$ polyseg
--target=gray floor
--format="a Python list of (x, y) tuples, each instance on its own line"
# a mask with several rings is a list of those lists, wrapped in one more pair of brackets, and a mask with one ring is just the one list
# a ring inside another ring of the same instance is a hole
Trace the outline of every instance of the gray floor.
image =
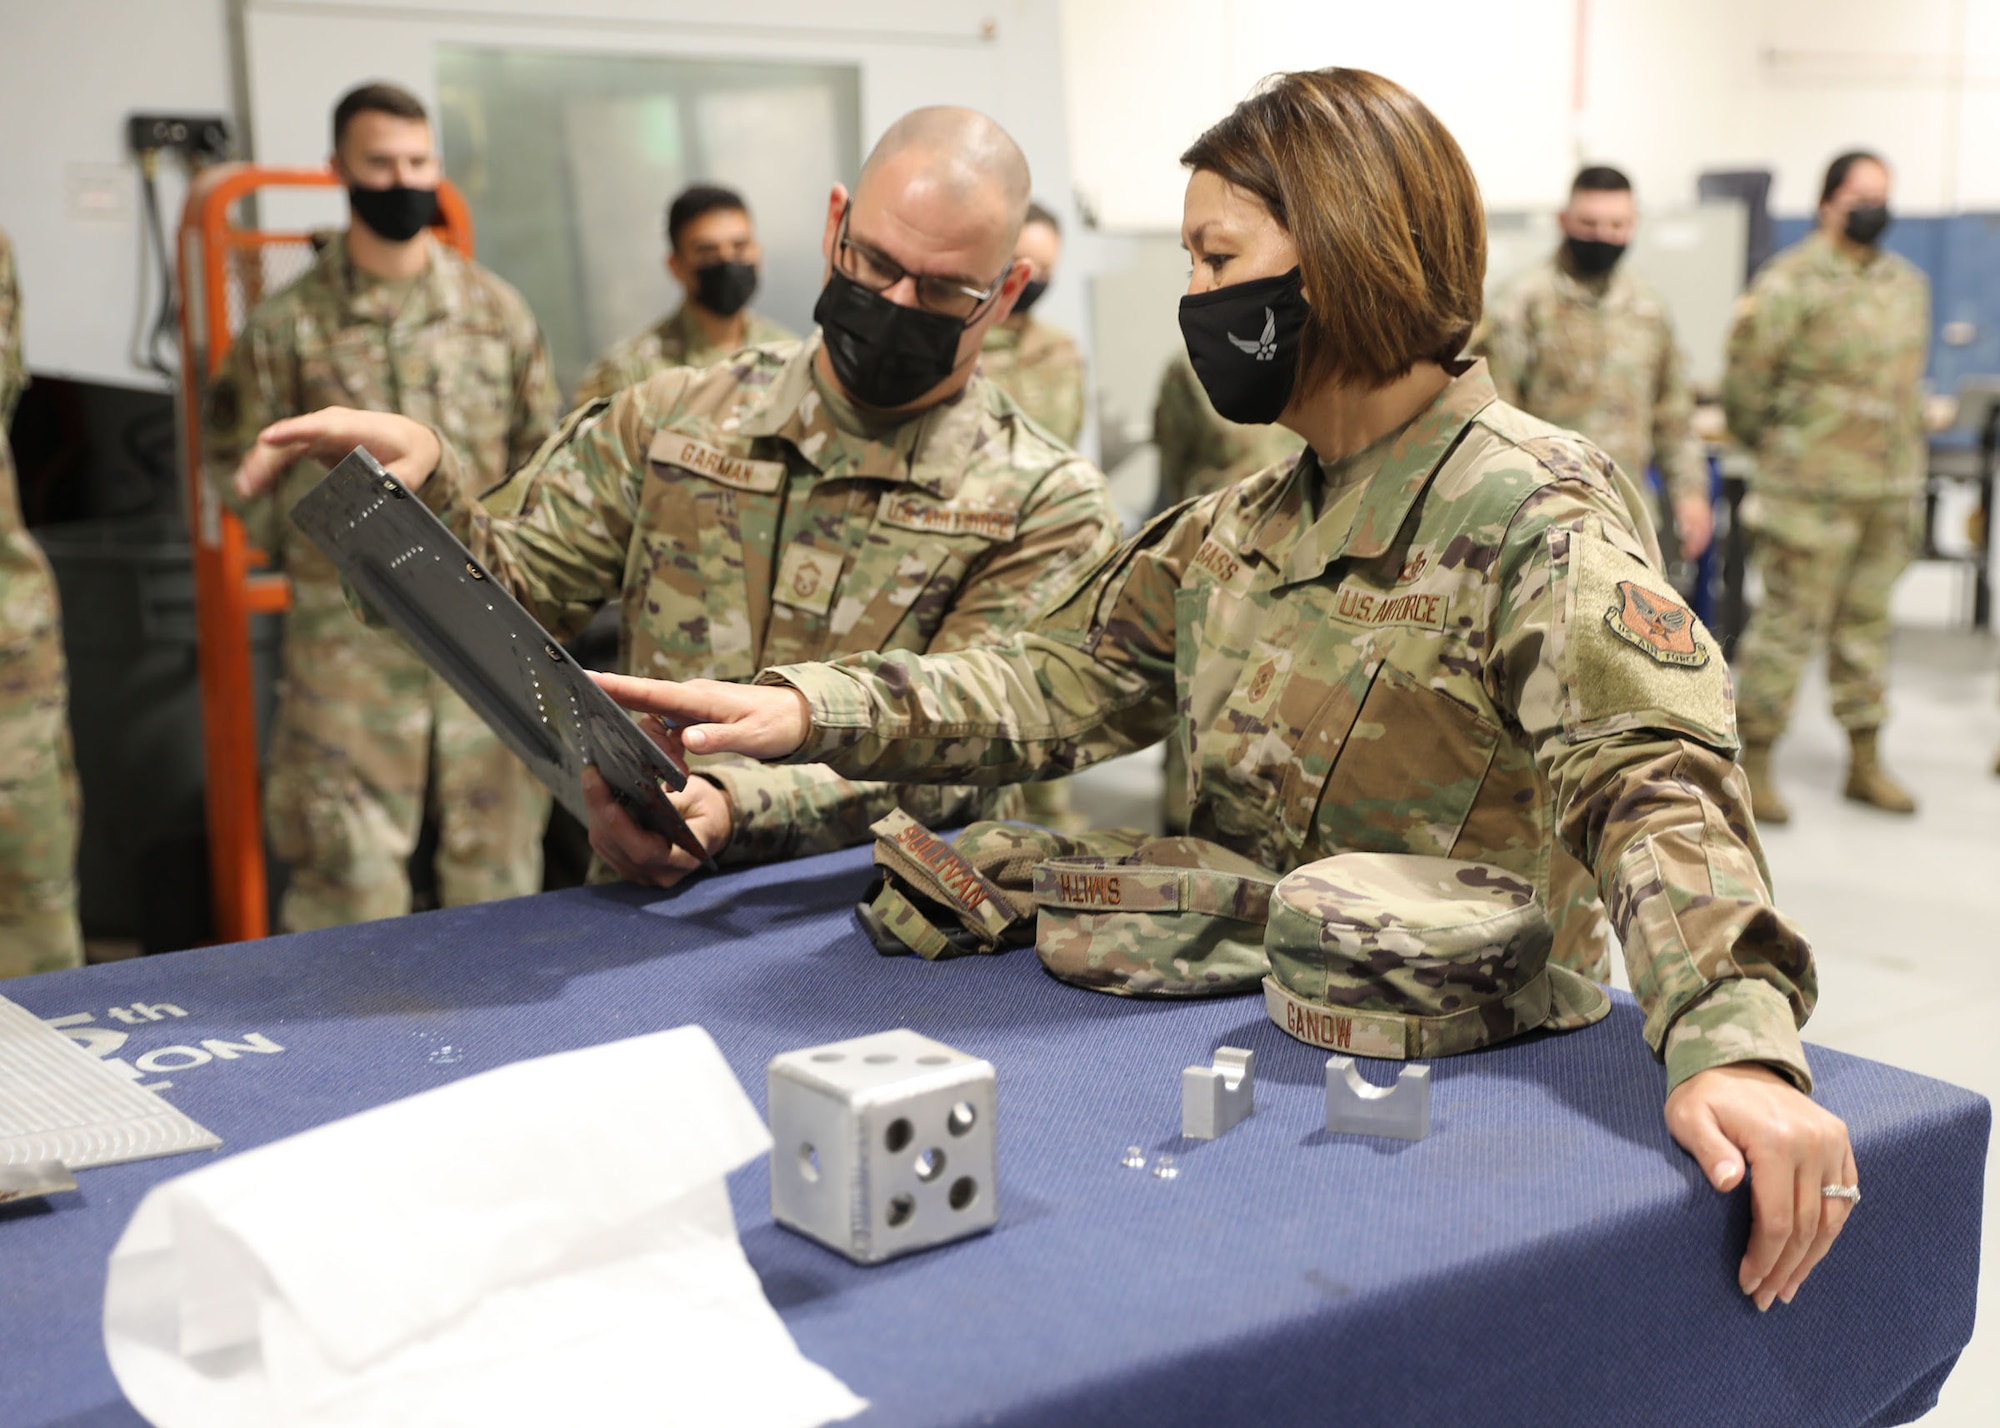
[[(1812, 1042), (1894, 1064), (2000, 1098), (2000, 978), (1990, 977), (2000, 945), (2000, 780), (1992, 770), (2000, 742), (2000, 679), (1992, 640), (1941, 628), (1952, 594), (1914, 572), (1897, 608), (1925, 625), (1899, 631), (1892, 693), (1895, 714), (1884, 736), (1885, 759), (1923, 802), (1916, 818), (1896, 818), (1846, 803), (1839, 797), (1845, 746), (1816, 675), (1802, 692), (1793, 729), (1777, 752), (1777, 775), (1795, 813), (1790, 826), (1768, 830), (1766, 844), (1779, 902), (1814, 938), (1822, 995), (1805, 1035)], [(1982, 1266), (1980, 1329), (1925, 1423), (1932, 1428), (1985, 1428), (2000, 1421), (2000, 1272), (2000, 1256), (1987, 1255)], [(1158, 754), (1148, 753), (1088, 771), (1078, 778), (1077, 804), (1097, 826), (1148, 825), (1157, 816)], [(1989, 1225), (2000, 1208), (2000, 1172), (1989, 1157), (1985, 1206)]]

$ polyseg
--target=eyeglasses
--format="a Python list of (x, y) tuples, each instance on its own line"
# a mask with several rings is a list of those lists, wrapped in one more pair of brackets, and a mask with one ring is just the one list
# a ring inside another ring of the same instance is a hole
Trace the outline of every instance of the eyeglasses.
[(985, 289), (974, 288), (957, 279), (934, 275), (912, 274), (894, 260), (848, 237), (849, 210), (843, 214), (834, 247), (835, 265), (842, 275), (867, 290), (880, 295), (908, 277), (914, 281), (918, 306), (935, 314), (959, 320), (970, 320), (1004, 285), (1007, 269)]

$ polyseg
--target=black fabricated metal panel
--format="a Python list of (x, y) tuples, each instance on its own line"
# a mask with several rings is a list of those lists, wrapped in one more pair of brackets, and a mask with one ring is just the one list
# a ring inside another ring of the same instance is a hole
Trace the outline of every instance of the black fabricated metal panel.
[(579, 666), (510, 593), (496, 583), (438, 517), (359, 446), (293, 507), (292, 520), (323, 550), (366, 602), (467, 702), (561, 803), (583, 823), (590, 821), (580, 781), (584, 767), (594, 766), (635, 821), (695, 853), (700, 845), (661, 788), (684, 789), (687, 776)]

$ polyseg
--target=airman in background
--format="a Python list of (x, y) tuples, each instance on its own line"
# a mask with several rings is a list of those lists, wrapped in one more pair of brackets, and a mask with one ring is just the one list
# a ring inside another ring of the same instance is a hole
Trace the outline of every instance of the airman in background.
[(685, 292), (681, 306), (647, 330), (614, 344), (583, 374), (576, 397), (579, 405), (643, 382), (656, 373), (677, 367), (707, 367), (746, 347), (792, 339), (793, 332), (747, 307), (760, 278), (762, 255), (748, 207), (737, 192), (717, 185), (699, 184), (685, 189), (670, 202), (665, 223), (669, 250), (664, 266)]
[(473, 711), (397, 639), (363, 625), (347, 607), (336, 568), (286, 518), (291, 506), (325, 474), (311, 458), (285, 462), (272, 489), (240, 499), (228, 478), (264, 426), (333, 403), (405, 414), (441, 427), (464, 457), (468, 487), (484, 492), (530, 456), (555, 426), (559, 398), (536, 320), (514, 288), (432, 238), (440, 170), (422, 104), (393, 85), (368, 85), (347, 94), (335, 111), (333, 168), (348, 188), (352, 219), (302, 278), (255, 307), (206, 396), (206, 477), (240, 510), (250, 538), (282, 564), (293, 590), (282, 646), (283, 685), (266, 767), (266, 830), (275, 853), (292, 867), (278, 922), (294, 931), (396, 915), (412, 906), (408, 867), (428, 806), (438, 820), (437, 882), (442, 903), (457, 905), (540, 891), (548, 795)]
[[(1683, 359), (1665, 303), (1621, 261), (1638, 227), (1632, 185), (1622, 172), (1604, 165), (1581, 169), (1559, 221), (1564, 237), (1556, 253), (1513, 285), (1476, 331), (1468, 353), (1488, 358), (1488, 370), (1502, 399), (1547, 421), (1585, 435), (1643, 488), (1648, 467), (1656, 465), (1670, 498), (1682, 556), (1692, 561), (1706, 549), (1713, 532), (1713, 514), (1707, 457), (1692, 428), (1693, 400)], [(1603, 981), (1610, 977), (1609, 927), (1593, 880), (1560, 846), (1553, 851), (1550, 913), (1557, 930), (1555, 961)]]
[(19, 291), (13, 251), (5, 234), (0, 232), (0, 978), (82, 965), (83, 947), (77, 912), (76, 864), (81, 804), (67, 715), (67, 678), (56, 586), (45, 556), (24, 527), (7, 430), (15, 405), (28, 380), (21, 356)]
[[(1029, 201), (1027, 164), (1012, 139), (989, 118), (961, 108), (927, 108), (893, 123), (866, 161), (854, 190), (832, 189), (823, 239), (826, 274), (812, 338), (746, 349), (709, 369), (675, 368), (572, 412), (556, 438), (483, 505), (481, 476), (450, 427), (339, 409), (270, 428), (237, 477), (245, 489), (260, 489), (293, 453), (335, 456), (363, 443), (420, 495), (548, 629), (567, 639), (609, 602), (619, 605), (619, 668), (660, 677), (750, 680), (764, 664), (882, 650), (953, 650), (1020, 631), (1117, 542), (1117, 523), (1101, 473), (1028, 418), (978, 370), (985, 332), (1009, 312), (1032, 271), (1013, 246)], [(701, 761), (678, 803), (698, 837), (725, 865), (773, 861), (869, 842), (870, 825), (897, 807), (940, 827), (976, 818), (994, 802), (983, 791), (848, 780), (819, 765), (776, 767), (727, 758)], [(590, 774), (592, 844), (614, 874), (669, 886), (697, 865), (687, 852), (635, 825)]]
[(1016, 245), (1015, 260), (1028, 262), (1033, 274), (1010, 315), (987, 330), (982, 351), (982, 369), (986, 377), (1067, 446), (1074, 446), (1084, 421), (1084, 364), (1075, 340), (1067, 333), (1031, 316), (1031, 311), (1051, 283), (1061, 260), (1062, 240), (1058, 220), (1046, 207), (1031, 202)]
[(1881, 767), (1877, 736), (1885, 720), (1891, 591), (1911, 556), (1927, 456), (1922, 385), (1931, 336), (1928, 282), (1914, 265), (1878, 245), (1889, 220), (1890, 172), (1881, 158), (1853, 151), (1834, 160), (1824, 178), (1816, 232), (1768, 261), (1740, 303), (1729, 339), (1724, 398), (1730, 434), (1753, 455), (1751, 523), (1764, 594), (1735, 653), (1738, 717), (1757, 818), (1764, 823), (1785, 823), (1790, 815), (1772, 780), (1770, 751), (1787, 726), (1802, 668), (1824, 645), (1834, 715), (1849, 734), (1851, 749), (1844, 796), (1890, 812), (1913, 813), (1916, 800)]

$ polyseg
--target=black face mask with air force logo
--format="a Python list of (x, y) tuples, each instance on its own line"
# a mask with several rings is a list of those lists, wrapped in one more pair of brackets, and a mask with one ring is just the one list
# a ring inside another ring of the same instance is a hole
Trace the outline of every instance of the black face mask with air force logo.
[(1291, 396), (1296, 377), (1301, 336), (1310, 310), (1303, 296), (1300, 270), (1296, 267), (1284, 275), (1238, 283), (1180, 299), (1179, 321), (1192, 365), (1215, 410), (1227, 420), (1242, 424), (1271, 424), (1281, 415)]

